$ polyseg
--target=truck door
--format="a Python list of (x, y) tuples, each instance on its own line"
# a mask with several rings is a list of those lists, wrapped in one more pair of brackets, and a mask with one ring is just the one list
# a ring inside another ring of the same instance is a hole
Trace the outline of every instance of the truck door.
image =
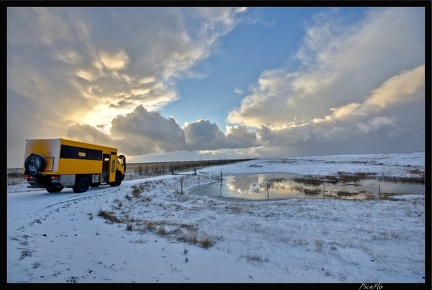
[(117, 156), (116, 154), (112, 154), (110, 155), (110, 159), (109, 178), (109, 182), (114, 182), (116, 177), (116, 164)]
[(110, 170), (110, 155), (108, 154), (103, 154), (103, 158), (102, 173), (102, 182), (107, 183), (109, 182), (110, 174), (109, 176)]

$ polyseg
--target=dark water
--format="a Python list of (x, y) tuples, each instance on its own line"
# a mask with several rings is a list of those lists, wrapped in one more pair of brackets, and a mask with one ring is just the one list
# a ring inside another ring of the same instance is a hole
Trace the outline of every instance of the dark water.
[(395, 179), (359, 179), (359, 178), (344, 180), (327, 179), (321, 178), (300, 176), (297, 174), (246, 174), (242, 175), (228, 175), (223, 177), (222, 181), (217, 181), (210, 184), (197, 185), (189, 189), (189, 193), (219, 197), (252, 200), (285, 199), (290, 198), (317, 198), (321, 199), (325, 198), (350, 199), (356, 200), (363, 199), (386, 199), (394, 195), (415, 194), (424, 195), (425, 189), (424, 184), (402, 182)]

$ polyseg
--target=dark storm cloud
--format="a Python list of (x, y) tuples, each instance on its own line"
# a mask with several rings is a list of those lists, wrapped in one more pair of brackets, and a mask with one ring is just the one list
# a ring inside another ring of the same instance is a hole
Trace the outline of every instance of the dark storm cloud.
[(172, 117), (166, 118), (162, 116), (157, 112), (150, 112), (142, 106), (137, 106), (134, 111), (124, 116), (118, 116), (112, 122), (111, 130), (109, 135), (103, 133), (91, 126), (76, 124), (68, 128), (67, 137), (74, 139), (78, 137), (85, 142), (107, 144), (120, 147), (125, 154), (132, 155), (137, 155), (155, 153), (168, 153), (178, 151), (187, 151), (202, 150), (207, 151), (228, 148), (234, 149), (239, 148), (246, 148), (260, 145), (255, 134), (247, 131), (244, 126), (240, 126), (230, 129), (226, 135), (221, 131), (217, 125), (206, 120), (201, 120), (188, 124), (182, 129)]

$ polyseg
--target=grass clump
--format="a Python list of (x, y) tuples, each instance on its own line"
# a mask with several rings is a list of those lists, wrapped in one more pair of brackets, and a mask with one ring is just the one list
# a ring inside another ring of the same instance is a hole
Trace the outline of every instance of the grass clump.
[(102, 210), (101, 209), (97, 215), (103, 218), (109, 223), (113, 224), (114, 223), (121, 223), (122, 221), (120, 220), (114, 215), (106, 211)]
[(145, 221), (141, 223), (143, 226), (140, 230), (144, 232), (147, 231), (152, 232), (160, 236), (170, 239), (198, 246), (203, 248), (207, 248), (211, 247), (215, 245), (215, 238), (213, 238), (204, 233), (198, 234), (198, 227), (196, 226), (185, 224), (177, 224), (169, 223), (165, 221)]
[(246, 254), (248, 255), (246, 255), (241, 256), (244, 258), (249, 262), (257, 264), (263, 264), (265, 262), (269, 262), (269, 258), (263, 257), (259, 255)]

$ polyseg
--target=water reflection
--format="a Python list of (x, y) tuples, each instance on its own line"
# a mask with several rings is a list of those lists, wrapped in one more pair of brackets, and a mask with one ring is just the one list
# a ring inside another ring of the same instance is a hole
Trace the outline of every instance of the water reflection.
[(389, 180), (374, 178), (363, 178), (353, 177), (349, 178), (331, 177), (323, 177), (301, 176), (297, 174), (244, 174), (240, 175), (231, 175), (223, 176), (222, 181), (217, 181), (210, 184), (198, 185), (191, 188), (189, 192), (193, 194), (203, 194), (215, 197), (221, 197), (252, 200), (285, 199), (290, 198), (317, 198), (321, 199), (326, 198), (351, 199), (386, 199), (393, 195), (410, 194), (419, 194), (424, 195), (424, 184), (411, 182), (399, 182), (393, 179)]

